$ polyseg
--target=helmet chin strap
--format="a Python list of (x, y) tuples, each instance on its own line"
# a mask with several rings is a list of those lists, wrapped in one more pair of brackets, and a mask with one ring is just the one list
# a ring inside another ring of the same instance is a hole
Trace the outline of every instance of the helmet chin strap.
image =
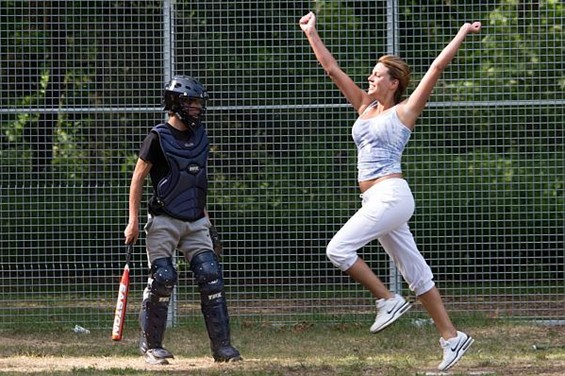
[(183, 122), (183, 123), (187, 128), (188, 129), (194, 129), (200, 126), (200, 122), (196, 121), (188, 116), (186, 116), (186, 118), (179, 113), (180, 112), (175, 112), (176, 117)]

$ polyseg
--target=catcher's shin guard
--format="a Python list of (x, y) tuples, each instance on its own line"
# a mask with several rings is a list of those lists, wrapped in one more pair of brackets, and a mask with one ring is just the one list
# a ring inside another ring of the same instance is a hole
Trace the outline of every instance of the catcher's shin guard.
[(172, 291), (177, 279), (177, 274), (170, 258), (162, 258), (154, 261), (151, 267), (151, 275), (148, 280), (148, 284), (144, 291), (142, 306), (139, 319), (142, 332), (142, 338), (140, 342), (140, 352), (145, 353), (148, 349), (161, 348), (166, 326), (169, 302)]
[(201, 307), (207, 330), (210, 339), (213, 356), (216, 362), (228, 362), (241, 360), (241, 356), (238, 350), (231, 345), (230, 336), (229, 317), (224, 292), (224, 287), (221, 267), (218, 262), (216, 255), (212, 252), (206, 252), (197, 255), (191, 259), (191, 269), (198, 284), (201, 297)]

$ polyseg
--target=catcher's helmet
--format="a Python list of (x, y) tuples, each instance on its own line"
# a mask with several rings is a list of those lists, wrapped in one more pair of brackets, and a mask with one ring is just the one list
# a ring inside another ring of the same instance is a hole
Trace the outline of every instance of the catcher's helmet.
[[(197, 127), (201, 125), (201, 121), (206, 111), (206, 102), (209, 96), (205, 87), (194, 78), (187, 76), (174, 76), (171, 80), (165, 87), (163, 94), (163, 100), (164, 110), (174, 112), (178, 118), (190, 127)], [(194, 106), (191, 110), (190, 101), (199, 100), (202, 106), (197, 116), (193, 114), (197, 112)]]

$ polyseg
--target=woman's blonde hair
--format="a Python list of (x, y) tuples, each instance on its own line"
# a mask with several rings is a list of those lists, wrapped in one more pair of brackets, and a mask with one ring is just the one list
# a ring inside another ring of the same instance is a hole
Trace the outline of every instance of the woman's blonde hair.
[(410, 69), (406, 62), (399, 57), (394, 55), (385, 55), (378, 58), (378, 63), (382, 64), (387, 68), (391, 78), (398, 80), (399, 84), (397, 89), (395, 93), (395, 103), (399, 103), (401, 101), (410, 81), (410, 77), (411, 73)]

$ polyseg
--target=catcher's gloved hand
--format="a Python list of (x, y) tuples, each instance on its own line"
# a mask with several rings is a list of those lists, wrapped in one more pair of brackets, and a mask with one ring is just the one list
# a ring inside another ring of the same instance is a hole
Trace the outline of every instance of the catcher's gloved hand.
[(220, 258), (223, 252), (223, 245), (219, 236), (217, 229), (212, 225), (209, 229), (210, 236), (213, 244), (213, 249), (218, 258)]

